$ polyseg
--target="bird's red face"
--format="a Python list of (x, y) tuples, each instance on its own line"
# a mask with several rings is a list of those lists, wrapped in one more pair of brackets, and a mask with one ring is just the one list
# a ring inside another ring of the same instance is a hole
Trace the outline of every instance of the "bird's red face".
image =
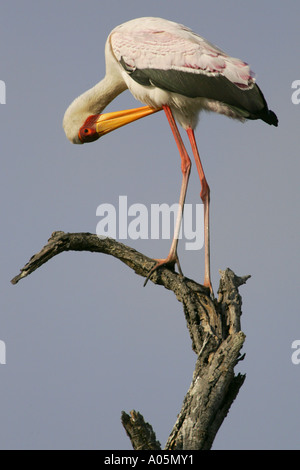
[(100, 136), (96, 129), (97, 120), (100, 118), (101, 114), (95, 114), (97, 115), (92, 115), (87, 118), (83, 125), (79, 130), (78, 135), (79, 138), (82, 143), (92, 142), (96, 140), (101, 137)]
[(79, 130), (78, 135), (79, 138), (82, 143), (92, 142), (104, 135), (118, 128), (136, 120), (161, 110), (161, 108), (155, 109), (145, 105), (144, 107), (127, 110), (101, 114), (97, 114), (89, 116)]

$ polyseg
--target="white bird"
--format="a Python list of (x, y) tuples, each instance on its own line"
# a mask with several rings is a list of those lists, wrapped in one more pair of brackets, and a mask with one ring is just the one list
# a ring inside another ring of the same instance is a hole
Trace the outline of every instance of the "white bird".
[[(212, 111), (243, 121), (250, 119), (261, 119), (271, 125), (278, 126), (278, 120), (274, 112), (269, 110), (265, 98), (255, 82), (254, 76), (247, 63), (230, 56), (185, 26), (160, 18), (145, 17), (132, 20), (116, 27), (108, 36), (105, 48), (106, 74), (103, 80), (74, 100), (65, 113), (63, 124), (66, 135), (71, 142), (78, 144), (94, 141), (105, 134), (135, 120), (164, 109), (178, 147), (181, 159), (182, 181), (179, 202), (179, 211), (170, 251), (166, 259), (159, 260), (149, 274), (146, 283), (154, 270), (163, 265), (177, 266), (182, 274), (177, 254), (178, 238), (191, 166), (191, 162), (179, 132), (176, 121), (186, 130), (195, 160), (201, 184), (201, 191), (200, 195), (204, 205), (204, 230), (205, 252), (204, 284), (213, 292), (210, 271), (210, 245), (209, 212), (210, 190), (205, 176), (195, 140), (194, 132), (200, 110)], [(124, 111), (101, 114), (104, 109), (113, 99), (128, 88), (135, 98), (148, 106)]]

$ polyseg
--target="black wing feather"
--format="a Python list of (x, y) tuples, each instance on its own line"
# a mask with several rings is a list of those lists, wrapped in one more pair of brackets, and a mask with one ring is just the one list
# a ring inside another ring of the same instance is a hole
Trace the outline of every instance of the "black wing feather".
[(172, 69), (168, 70), (163, 70), (150, 68), (142, 69), (132, 69), (127, 66), (121, 57), (121, 64), (131, 78), (141, 85), (146, 86), (155, 86), (164, 90), (179, 94), (191, 98), (207, 98), (221, 102), (231, 107), (243, 117), (250, 119), (261, 119), (270, 124), (277, 126), (278, 120), (275, 114), (269, 110), (265, 99), (259, 87), (255, 83), (251, 89), (242, 89), (221, 75), (215, 76), (210, 76), (200, 73), (186, 72)]

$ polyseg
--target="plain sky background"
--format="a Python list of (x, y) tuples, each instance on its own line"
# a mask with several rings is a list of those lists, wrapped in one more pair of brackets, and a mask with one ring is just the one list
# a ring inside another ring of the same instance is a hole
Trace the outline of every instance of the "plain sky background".
[[(143, 289), (143, 279), (118, 261), (105, 255), (86, 253), (63, 253), (14, 287), (10, 282), (32, 255), (41, 249), (54, 230), (95, 233), (97, 224), (96, 209), (102, 203), (118, 204), (119, 195), (127, 195), (129, 204), (176, 203), (179, 193), (181, 178), (179, 157), (165, 115), (159, 113), (112, 133), (95, 143), (83, 146), (70, 145), (62, 129), (63, 113), (72, 100), (104, 77), (104, 44), (109, 33), (116, 25), (140, 16), (158, 16), (185, 24), (230, 54), (249, 62), (268, 102), (279, 118), (279, 128), (257, 121), (242, 124), (217, 115), (202, 114), (196, 135), (211, 192), (211, 248), (213, 285), (217, 292), (220, 269), (231, 268), (239, 275), (251, 274), (251, 279), (240, 290), (243, 300), (242, 329), (247, 337), (243, 351), (247, 355), (235, 370), (247, 374), (246, 381), (214, 441), (213, 449), (299, 449), (299, 405), (300, 367), (291, 363), (292, 342), (300, 338), (299, 285), (299, 142), (300, 105), (291, 103), (292, 82), (300, 78), (299, 30), (300, 4), (297, 0), (230, 0), (144, 1), (13, 0), (0, 3), (0, 79), (6, 82), (6, 104), (0, 104), (1, 132), (1, 310), (0, 339), (7, 344), (7, 365), (0, 365), (0, 447), (4, 449), (132, 449), (120, 421), (121, 411), (139, 410), (153, 427), (162, 445), (166, 442), (191, 382), (196, 359), (181, 308), (174, 295), (150, 282)], [(183, 240), (178, 247), (182, 268), (187, 276), (202, 283), (204, 270), (203, 251), (185, 251)], [(169, 240), (128, 240), (129, 245), (153, 257), (165, 257), (169, 248)], [(186, 203), (199, 203), (199, 181), (193, 165)], [(138, 104), (127, 90), (109, 106), (110, 110), (126, 109)]]

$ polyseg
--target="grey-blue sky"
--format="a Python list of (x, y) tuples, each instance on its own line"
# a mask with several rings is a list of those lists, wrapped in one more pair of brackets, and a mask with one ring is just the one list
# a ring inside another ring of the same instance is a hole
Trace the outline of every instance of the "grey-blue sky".
[[(118, 24), (138, 16), (159, 16), (183, 23), (233, 55), (249, 62), (271, 108), (278, 114), (280, 124), (277, 130), (261, 122), (237, 123), (216, 115), (203, 115), (197, 130), (197, 139), (211, 190), (212, 254), (213, 283), (218, 284), (218, 270), (230, 266), (238, 275), (249, 274), (253, 276), (241, 290), (243, 297), (242, 327), (247, 336), (245, 347), (246, 358), (238, 367), (248, 375), (246, 381), (215, 441), (214, 448), (299, 448), (298, 429), (299, 418), (298, 397), (300, 367), (291, 363), (291, 342), (300, 337), (297, 296), (299, 249), (299, 106), (291, 104), (291, 82), (299, 78), (299, 3), (292, 1), (207, 1), (170, 2), (118, 1), (103, 2), (12, 0), (1, 5), (0, 30), (1, 76), (7, 86), (7, 104), (0, 105), (2, 164), (4, 168), (1, 174), (2, 227), (1, 314), (0, 337), (7, 345), (7, 365), (0, 366), (1, 382), (0, 448), (104, 448), (131, 448), (120, 422), (121, 410), (138, 409), (155, 428), (159, 439), (164, 445), (191, 381), (195, 361), (180, 305), (171, 295), (151, 283), (144, 289), (143, 280), (115, 260), (100, 255), (69, 253), (61, 255), (14, 287), (8, 281), (18, 270), (46, 241), (53, 230), (96, 232), (96, 207), (103, 202), (116, 204), (120, 195), (127, 195), (129, 203), (177, 203), (181, 176), (179, 157), (165, 118), (161, 113), (119, 130), (90, 145), (75, 147), (66, 140), (61, 124), (65, 109), (74, 98), (101, 79), (104, 74), (104, 43), (111, 29)], [(179, 249), (183, 272), (201, 282), (203, 278), (203, 253), (185, 252), (181, 245)], [(132, 246), (154, 257), (164, 256), (169, 248), (167, 241), (128, 241)], [(137, 104), (129, 92), (125, 92), (110, 105), (110, 110), (122, 109)], [(193, 167), (187, 202), (198, 202), (200, 187)]]

